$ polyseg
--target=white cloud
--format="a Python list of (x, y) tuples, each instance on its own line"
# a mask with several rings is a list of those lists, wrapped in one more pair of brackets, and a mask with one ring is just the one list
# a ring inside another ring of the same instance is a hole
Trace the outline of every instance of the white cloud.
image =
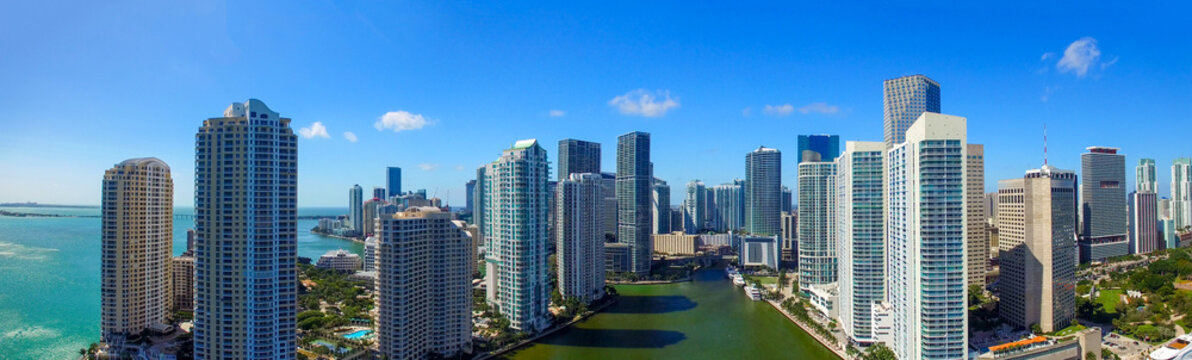
[(814, 102), (799, 108), (798, 111), (803, 114), (815, 113), (824, 114), (834, 114), (840, 111), (837, 105), (829, 105), (823, 102)]
[(431, 171), (435, 170), (440, 166), (437, 164), (423, 163), (418, 165), (418, 167), (422, 170), (427, 171)]
[(1060, 72), (1072, 72), (1078, 77), (1083, 77), (1088, 74), (1089, 68), (1097, 64), (1100, 60), (1101, 52), (1097, 44), (1097, 40), (1091, 37), (1085, 37), (1075, 41), (1068, 46), (1063, 55), (1056, 65)]
[(309, 139), (317, 137), (324, 138), (330, 138), (325, 126), (320, 122), (315, 122), (309, 127), (300, 128), (299, 131), (300, 136)]
[(377, 130), (382, 131), (386, 129), (391, 129), (395, 132), (399, 132), (409, 130), (417, 130), (422, 128), (430, 123), (422, 114), (413, 114), (406, 111), (398, 111), (388, 112), (378, 119), (374, 125)]
[(357, 136), (352, 132), (348, 131), (343, 133), (343, 137), (348, 141), (354, 143), (358, 141), (358, 140)]
[(565, 116), (565, 111), (563, 110), (553, 109), (549, 111), (549, 117), (561, 117)]
[(1043, 54), (1042, 53), (1040, 60), (1041, 61), (1045, 61), (1049, 59), (1053, 58), (1057, 55), (1053, 52), (1047, 52)]
[(623, 95), (617, 96), (608, 101), (608, 105), (617, 108), (621, 114), (626, 115), (649, 117), (659, 117), (664, 116), (670, 109), (677, 108), (680, 106), (678, 97), (672, 98), (668, 90), (660, 90), (651, 92), (644, 89), (635, 89)]
[(788, 104), (776, 105), (767, 105), (763, 108), (762, 112), (767, 115), (776, 116), (787, 116), (794, 112), (794, 108), (791, 104), (787, 103)]

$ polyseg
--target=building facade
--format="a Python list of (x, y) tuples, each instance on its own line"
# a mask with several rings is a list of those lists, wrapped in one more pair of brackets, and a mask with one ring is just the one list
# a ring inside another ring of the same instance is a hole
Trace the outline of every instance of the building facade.
[(341, 249), (329, 251), (320, 257), (315, 265), (319, 268), (335, 270), (349, 273), (362, 270), (363, 261), (360, 256)]
[(719, 185), (708, 188), (709, 198), (709, 205), (711, 218), (709, 222), (712, 230), (718, 232), (730, 232), (745, 229), (745, 204), (744, 181), (737, 179), (733, 183)]
[(172, 257), (171, 266), (172, 285), (173, 311), (194, 312), (194, 258), (191, 256)]
[(835, 228), (835, 210), (836, 200), (835, 196), (836, 164), (831, 162), (806, 161), (798, 165), (798, 254), (798, 277), (800, 289), (804, 291), (810, 286), (837, 282), (837, 262)]
[(389, 196), (398, 196), (403, 194), (402, 185), (402, 169), (399, 167), (387, 167), (386, 172), (386, 189)]
[(1082, 227), (1079, 242), (1080, 262), (1098, 261), (1111, 257), (1127, 255), (1129, 251), (1128, 246), (1128, 222), (1125, 186), (1125, 155), (1119, 154), (1117, 148), (1093, 146), (1088, 148), (1088, 152), (1082, 155), (1081, 203)]
[(651, 233), (653, 229), (650, 209), (653, 178), (650, 157), (650, 134), (643, 132), (632, 132), (618, 136), (616, 185), (617, 211), (617, 221), (618, 225), (617, 240), (628, 245), (630, 249), (630, 271), (642, 275), (648, 275), (651, 267), (652, 255)]
[(707, 190), (704, 184), (698, 180), (692, 180), (687, 184), (686, 193), (684, 200), (684, 229), (687, 234), (697, 234), (708, 229), (708, 211)]
[(841, 327), (853, 343), (874, 344), (872, 317), (872, 309), (875, 303), (885, 300), (885, 248), (883, 228), (883, 177), (885, 148), (882, 142), (857, 142), (849, 141), (843, 154), (836, 159), (835, 199), (836, 243), (838, 259), (838, 308)]
[(686, 234), (679, 232), (668, 234), (659, 234), (653, 235), (653, 243), (654, 247), (653, 252), (661, 254), (672, 255), (695, 255), (699, 247), (700, 243), (699, 239), (701, 235)]
[(483, 195), (484, 224), (481, 232), (485, 236), (486, 256), (487, 300), (511, 321), (513, 328), (533, 333), (545, 329), (547, 325), (548, 285), (546, 277), (547, 261), (549, 194), (547, 187), (549, 167), (546, 151), (534, 140), (522, 140), (517, 142), (496, 161), (487, 165)]
[(568, 180), (571, 174), (582, 173), (601, 173), (601, 144), (594, 142), (572, 139), (564, 139), (559, 141), (558, 146), (558, 175), (557, 180)]
[(665, 234), (671, 232), (670, 219), (671, 215), (670, 194), (671, 189), (665, 181), (655, 178), (652, 189), (652, 216), (653, 234)]
[(358, 232), (362, 232), (364, 228), (363, 199), (363, 188), (357, 184), (352, 186), (349, 190), (349, 202), (348, 207), (349, 211), (348, 218), (349, 226), (354, 230)]
[(966, 118), (927, 112), (921, 115), (906, 132), (905, 142), (888, 151), (887, 187), (889, 191), (888, 230), (888, 295), (894, 314), (894, 351), (900, 359), (962, 359), (968, 357), (966, 248), (965, 244), (966, 210), (965, 174), (966, 170)]
[(781, 247), (782, 257), (782, 261), (797, 268), (798, 236), (798, 217), (797, 213), (790, 212), (786, 212), (781, 215), (781, 238), (782, 242)]
[(297, 271), (296, 238), (297, 138), (290, 126), (291, 119), (281, 117), (259, 100), (251, 99), (244, 103), (234, 103), (225, 110), (223, 116), (205, 120), (196, 137), (195, 205), (196, 243), (195, 268), (194, 359), (294, 359), (296, 348)]
[(432, 207), (415, 207), (378, 219), (377, 262), (377, 351), (387, 359), (402, 359), (449, 358), (471, 352), (472, 308), (471, 270), (474, 263), (471, 254), (472, 238), (451, 219), (451, 215)]
[(1178, 158), (1173, 160), (1172, 171), (1170, 210), (1171, 219), (1174, 221), (1174, 229), (1183, 229), (1184, 227), (1192, 225), (1192, 159), (1186, 158)]
[(1071, 242), (1076, 236), (1077, 213), (1076, 204), (1076, 173), (1045, 165), (1040, 169), (1028, 171), (1025, 177), (999, 181), (999, 200), (998, 204), (1001, 302), (999, 308), (999, 317), (1011, 324), (1026, 328), (1036, 324), (1045, 332), (1052, 332), (1067, 327), (1075, 317), (1076, 258)]
[(923, 75), (912, 75), (883, 81), (883, 89), (884, 139), (887, 150), (905, 141), (905, 134), (907, 130), (919, 117), (922, 113), (927, 112), (937, 113), (941, 112), (940, 85), (935, 81)]
[(1136, 168), (1136, 191), (1141, 192), (1145, 192), (1158, 193), (1157, 185), (1156, 168), (1154, 159), (1144, 158), (1140, 159)]
[(105, 172), (102, 184), (102, 196), (101, 335), (106, 343), (139, 333), (150, 326), (167, 323), (171, 308), (171, 259), (173, 244), (173, 183), (169, 166), (158, 158), (136, 158), (121, 162)]
[(986, 276), (989, 272), (990, 242), (987, 230), (986, 209), (984, 202), (985, 190), (984, 156), (983, 145), (977, 144), (967, 144), (966, 166), (966, 229), (968, 280), (970, 285), (978, 285), (982, 287), (986, 286)]
[(1152, 192), (1140, 192), (1136, 191), (1131, 193), (1128, 200), (1129, 208), (1129, 254), (1146, 254), (1160, 249), (1160, 232), (1158, 228), (1157, 206), (1157, 195)]
[(799, 135), (797, 140), (798, 144), (797, 162), (801, 163), (805, 161), (822, 161), (829, 162), (834, 161), (840, 154), (839, 135)]
[(746, 155), (745, 210), (745, 222), (746, 232), (755, 235), (768, 236), (780, 234), (781, 230), (780, 218), (781, 208), (781, 152), (776, 149), (768, 148), (762, 146)]
[(738, 259), (740, 266), (763, 266), (775, 271), (778, 269), (780, 255), (778, 247), (779, 242), (778, 235), (770, 236), (759, 236), (747, 235), (740, 237), (740, 254)]
[(558, 227), (556, 233), (557, 279), (560, 294), (565, 297), (574, 297), (589, 303), (602, 297), (605, 277), (604, 233), (601, 201), (604, 199), (602, 181), (599, 173), (572, 173), (568, 179), (559, 181), (556, 193), (556, 214)]

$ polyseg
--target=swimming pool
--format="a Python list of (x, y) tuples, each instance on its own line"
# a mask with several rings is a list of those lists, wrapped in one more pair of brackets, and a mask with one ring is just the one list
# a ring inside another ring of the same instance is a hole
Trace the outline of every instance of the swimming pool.
[(354, 340), (361, 339), (365, 339), (373, 337), (373, 330), (364, 329), (362, 330), (358, 330), (354, 332), (342, 335), (343, 338), (348, 339)]

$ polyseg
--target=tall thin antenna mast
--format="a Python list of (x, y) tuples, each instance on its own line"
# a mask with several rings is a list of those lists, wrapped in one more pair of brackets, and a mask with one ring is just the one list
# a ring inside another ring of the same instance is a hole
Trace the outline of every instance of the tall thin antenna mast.
[(1047, 142), (1047, 130), (1046, 123), (1044, 123), (1043, 141), (1044, 159), (1044, 165), (1048, 165)]

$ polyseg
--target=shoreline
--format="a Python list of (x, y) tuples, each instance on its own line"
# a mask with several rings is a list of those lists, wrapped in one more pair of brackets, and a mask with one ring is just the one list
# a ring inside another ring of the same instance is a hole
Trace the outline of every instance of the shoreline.
[(485, 360), (497, 357), (532, 344), (538, 340), (553, 334), (561, 330), (569, 328), (578, 323), (582, 322), (606, 309), (619, 301), (620, 294), (602, 305), (575, 319), (565, 324), (553, 327), (542, 332), (532, 337), (502, 349), (484, 354), (474, 358), (474, 360)]
[(770, 300), (763, 300), (769, 304), (777, 311), (800, 328), (803, 332), (807, 334), (822, 346), (830, 351), (841, 359), (852, 359), (845, 354), (845, 350), (837, 348), (836, 346), (830, 344), (816, 332), (808, 326), (800, 322), (791, 315), (781, 308), (781, 304)]
[(340, 236), (332, 234), (324, 233), (313, 230), (311, 230), (310, 233), (320, 236), (344, 240), (347, 240), (359, 243), (364, 243), (364, 240), (356, 238), (350, 237)]

